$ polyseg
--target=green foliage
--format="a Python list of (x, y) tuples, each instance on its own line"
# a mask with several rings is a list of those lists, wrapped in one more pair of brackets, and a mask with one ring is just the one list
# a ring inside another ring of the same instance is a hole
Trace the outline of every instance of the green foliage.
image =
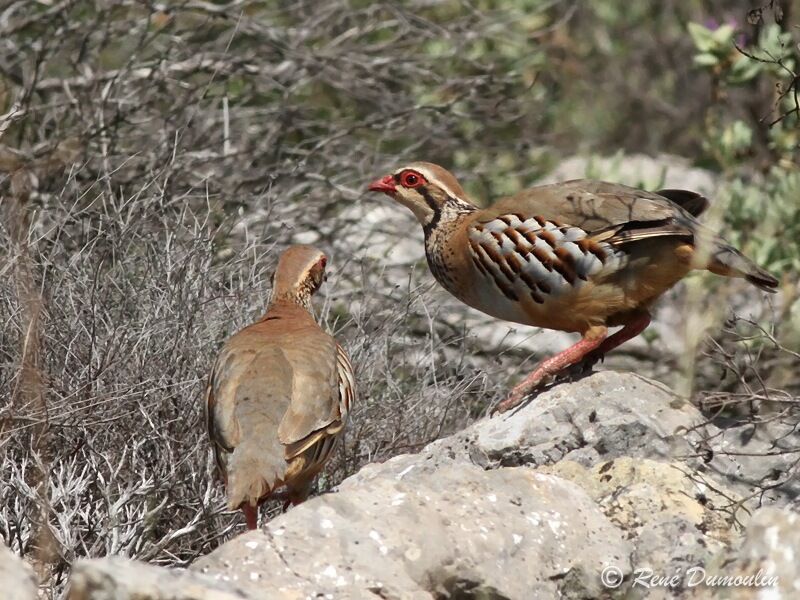
[(714, 29), (695, 23), (689, 23), (687, 28), (698, 52), (694, 58), (695, 64), (705, 67), (714, 66), (727, 59), (731, 53), (733, 39), (735, 34), (735, 28), (730, 24), (726, 24)]
[(776, 166), (755, 183), (740, 178), (733, 181), (725, 191), (729, 200), (726, 221), (730, 229), (729, 238), (737, 245), (745, 247), (755, 261), (774, 273), (783, 273), (786, 277), (795, 279), (800, 268), (800, 175), (798, 169), (788, 170)]
[[(784, 32), (778, 23), (763, 23), (754, 42), (743, 47), (742, 33), (731, 23), (712, 28), (692, 22), (687, 28), (695, 46), (694, 65), (710, 73), (714, 81), (713, 101), (707, 109), (704, 148), (707, 160), (727, 173), (731, 181), (720, 196), (728, 201), (725, 217), (731, 239), (764, 267), (791, 280), (796, 280), (800, 265), (800, 173), (797, 166), (798, 150), (798, 107), (791, 87), (797, 85), (793, 72), (798, 58), (791, 32)], [(737, 93), (753, 92), (769, 88), (777, 90), (770, 106), (763, 106), (765, 116), (771, 108), (774, 116), (747, 120), (730, 110), (728, 100)], [(760, 171), (753, 159), (758, 158), (753, 146), (757, 136), (767, 140), (766, 149), (769, 155), (760, 157), (767, 167)]]
[(749, 153), (753, 139), (753, 130), (744, 120), (734, 120), (734, 121), (718, 125), (712, 123), (709, 128), (709, 136), (704, 140), (703, 147), (720, 165), (725, 166), (735, 165), (739, 161), (746, 158)]
[(792, 37), (790, 33), (783, 32), (779, 25), (772, 23), (764, 27), (760, 32), (757, 44), (745, 53), (737, 48), (739, 34), (733, 24), (727, 23), (715, 28), (689, 22), (687, 28), (697, 52), (693, 58), (695, 65), (723, 76), (728, 83), (738, 85), (751, 81), (763, 73), (769, 73), (775, 76), (787, 76), (787, 70), (793, 69), (794, 63), (792, 52)]
[[(790, 32), (784, 32), (777, 23), (764, 24), (754, 43), (742, 47), (743, 35), (730, 23), (715, 27), (708, 27), (695, 23), (689, 23), (687, 28), (695, 46), (694, 64), (711, 75), (714, 86), (712, 93), (713, 103), (707, 108), (706, 134), (704, 148), (713, 162), (724, 169), (736, 170), (748, 156), (748, 151), (752, 145), (755, 127), (763, 127), (765, 120), (769, 125), (764, 132), (776, 163), (791, 160), (797, 151), (798, 105), (793, 90), (797, 83), (794, 71), (797, 59), (797, 50)], [(738, 118), (728, 105), (728, 101), (738, 89), (756, 90), (766, 82), (777, 91), (772, 99), (772, 106), (764, 107), (764, 118), (752, 124)], [(770, 108), (778, 117), (765, 118)]]

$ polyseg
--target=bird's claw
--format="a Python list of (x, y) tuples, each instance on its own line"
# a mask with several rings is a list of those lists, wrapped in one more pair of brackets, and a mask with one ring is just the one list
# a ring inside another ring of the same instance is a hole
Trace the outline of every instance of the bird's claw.
[(489, 417), (491, 418), (498, 414), (502, 414), (515, 407), (520, 403), (521, 403), (525, 396), (524, 394), (518, 396), (512, 392), (510, 396), (499, 402), (490, 410)]
[(516, 407), (523, 402), (525, 398), (547, 386), (550, 383), (557, 383), (565, 381), (573, 381), (590, 372), (596, 363), (604, 361), (604, 354), (589, 354), (582, 360), (561, 370), (543, 377), (535, 383), (524, 387), (523, 389), (514, 388), (509, 396), (495, 405), (489, 412), (490, 419), (497, 414), (502, 414)]
[(594, 366), (599, 362), (604, 362), (604, 355), (589, 355), (579, 362), (569, 366), (554, 374), (554, 380), (557, 382), (574, 381), (591, 372)]
[(539, 391), (547, 385), (552, 378), (551, 376), (546, 376), (532, 384), (522, 386), (518, 386), (512, 390), (509, 396), (495, 405), (491, 410), (489, 414), (490, 418), (499, 413), (501, 414), (511, 410), (522, 404), (525, 399)]

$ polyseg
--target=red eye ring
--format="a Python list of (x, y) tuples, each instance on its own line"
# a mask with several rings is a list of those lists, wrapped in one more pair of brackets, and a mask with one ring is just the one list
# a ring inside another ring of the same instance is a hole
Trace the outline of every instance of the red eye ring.
[(421, 186), (426, 183), (425, 179), (419, 174), (410, 170), (408, 170), (401, 173), (400, 178), (400, 182), (404, 187), (409, 188), (416, 188)]

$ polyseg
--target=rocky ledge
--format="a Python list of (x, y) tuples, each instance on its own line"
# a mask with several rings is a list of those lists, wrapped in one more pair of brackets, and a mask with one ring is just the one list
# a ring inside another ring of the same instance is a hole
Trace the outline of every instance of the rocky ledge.
[[(571, 384), (558, 385), (512, 413), (484, 420), (415, 454), (368, 466), (342, 483), (337, 491), (309, 500), (257, 531), (240, 535), (184, 570), (170, 570), (114, 557), (76, 562), (69, 595), (72, 600), (260, 599), (343, 598), (405, 599), (654, 598), (709, 598), (800, 597), (800, 545), (795, 482), (770, 489), (757, 485), (771, 474), (789, 472), (792, 455), (776, 452), (776, 438), (787, 447), (798, 447), (798, 434), (744, 426), (719, 429), (664, 386), (632, 374), (601, 372)], [(19, 572), (0, 565), (0, 573)]]

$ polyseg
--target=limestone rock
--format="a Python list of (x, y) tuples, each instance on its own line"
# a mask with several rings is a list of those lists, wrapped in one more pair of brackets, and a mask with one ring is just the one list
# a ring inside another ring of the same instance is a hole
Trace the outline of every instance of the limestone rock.
[(35, 600), (37, 596), (37, 582), (32, 568), (24, 561), (3, 544), (0, 544), (0, 588), (4, 600)]
[[(108, 557), (103, 559), (81, 560), (75, 564), (71, 579), (68, 600), (253, 600), (262, 596), (251, 596), (240, 590), (230, 583), (183, 570), (161, 568), (119, 557)], [(270, 598), (281, 599), (272, 594)]]
[(790, 503), (800, 490), (800, 482), (788, 484), (752, 497), (760, 481), (772, 482), (771, 477), (789, 477), (796, 455), (788, 450), (798, 447), (799, 434), (778, 423), (766, 423), (756, 430), (751, 424), (722, 429), (712, 424), (696, 407), (661, 383), (629, 373), (599, 371), (570, 384), (559, 384), (543, 392), (512, 412), (479, 421), (458, 433), (433, 443), (422, 451), (430, 458), (445, 457), (471, 462), (485, 468), (526, 465), (543, 466), (566, 460), (590, 467), (621, 457), (681, 463), (694, 477), (710, 486), (721, 485), (734, 496), (749, 497), (746, 506), (753, 511), (763, 502)]
[(800, 598), (800, 513), (784, 508), (767, 507), (756, 511), (747, 525), (743, 543), (740, 548), (723, 553), (702, 571), (697, 573), (696, 579), (703, 582), (698, 586), (707, 597), (746, 600), (753, 598)]
[[(772, 419), (764, 418), (759, 422), (753, 422), (729, 425), (720, 423), (720, 427), (709, 428), (709, 435), (714, 436), (709, 445), (715, 457), (707, 466), (717, 480), (723, 481), (731, 488), (746, 496), (758, 492), (748, 504), (753, 509), (774, 504), (778, 506), (790, 505), (800, 511), (800, 479), (797, 475), (798, 469), (798, 449), (800, 445), (800, 428), (790, 419)], [(759, 483), (764, 487), (757, 489)]]
[(282, 595), (347, 597), (414, 598), (447, 597), (459, 590), (470, 597), (526, 599), (535, 588), (542, 597), (589, 598), (598, 596), (603, 590), (599, 576), (605, 566), (618, 565), (628, 574), (630, 546), (581, 488), (554, 476), (536, 473), (526, 468), (511, 468), (487, 472), (468, 464), (435, 464), (415, 456), (400, 456), (382, 465), (370, 466), (344, 483), (338, 493), (314, 499), (267, 525), (264, 530), (243, 535), (198, 561), (192, 568), (247, 586), (257, 586), (259, 578), (268, 577), (269, 585)]
[(424, 453), (431, 456), (442, 455), (459, 457), (487, 468), (522, 465), (548, 465), (564, 459), (588, 466), (613, 458), (624, 456), (665, 460), (696, 453), (692, 443), (700, 443), (704, 437), (694, 429), (705, 421), (697, 409), (661, 384), (635, 375), (600, 371), (571, 384), (554, 386), (512, 412), (480, 421), (451, 437), (435, 442), (426, 448)]
[[(682, 464), (621, 457), (588, 468), (571, 461), (562, 461), (551, 466), (538, 469), (573, 481), (588, 493), (613, 523), (625, 532), (634, 545), (632, 563), (639, 574), (647, 572), (664, 575), (683, 573), (696, 566), (704, 564), (738, 538), (732, 529), (731, 515), (736, 513), (736, 503), (740, 498), (728, 494), (724, 495), (696, 478)], [(632, 597), (652, 597), (653, 589), (632, 586)], [(685, 583), (679, 579), (673, 590), (685, 590)]]

